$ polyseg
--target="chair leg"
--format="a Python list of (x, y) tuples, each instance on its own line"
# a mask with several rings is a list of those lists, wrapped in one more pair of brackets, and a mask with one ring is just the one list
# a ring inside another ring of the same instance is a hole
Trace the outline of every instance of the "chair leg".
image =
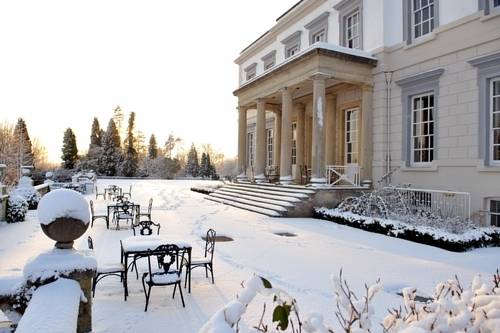
[(109, 221), (108, 217), (105, 218), (106, 222), (106, 226), (108, 230), (109, 228)]
[[(177, 283), (176, 285), (175, 283), (174, 288), (172, 296), (172, 300), (173, 298), (174, 300), (176, 291), (177, 287)], [(181, 289), (180, 287), (179, 289)]]
[(150, 295), (151, 289), (151, 285), (148, 285), (148, 293), (146, 295), (146, 299), (145, 312), (147, 312), (148, 306)]
[(214, 275), (213, 268), (213, 264), (209, 264), (209, 268), (211, 273), (212, 283), (213, 285), (214, 283)]
[(190, 269), (191, 269), (189, 265), (186, 266), (185, 282), (184, 288), (188, 287), (187, 286), (188, 275), (190, 274)]
[(208, 268), (207, 264), (203, 265), (205, 266), (206, 278), (208, 278)]
[(92, 281), (92, 297), (95, 297), (95, 291), (97, 280), (97, 276), (93, 278)]
[(184, 301), (182, 289), (180, 285), (180, 282), (178, 282), (179, 286), (179, 290), (180, 294), (183, 307), (185, 307), (185, 303)]
[(91, 223), (91, 228), (93, 228), (93, 225), (94, 219), (92, 216)]

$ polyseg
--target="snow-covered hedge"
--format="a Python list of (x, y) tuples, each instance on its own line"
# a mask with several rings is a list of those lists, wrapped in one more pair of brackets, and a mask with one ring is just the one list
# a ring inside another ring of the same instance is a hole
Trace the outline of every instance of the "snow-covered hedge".
[(28, 209), (36, 209), (40, 200), (41, 196), (36, 189), (32, 186), (28, 187), (19, 187), (15, 189), (15, 190), (11, 192), (11, 195), (16, 195), (20, 196), (24, 198), (28, 204)]
[(495, 246), (500, 246), (500, 229), (492, 227), (490, 228), (474, 228), (461, 234), (453, 233), (427, 226), (420, 226), (398, 221), (379, 218), (368, 217), (335, 209), (330, 209), (322, 207), (318, 207), (314, 209), (314, 214), (316, 218), (328, 220), (339, 224), (346, 225), (368, 231), (408, 240), (456, 252), (463, 252), (475, 248)]
[(6, 221), (9, 223), (21, 222), (24, 221), (29, 207), (28, 202), (21, 196), (15, 193), (11, 193), (8, 200), (7, 204), (6, 217)]
[[(434, 297), (428, 303), (417, 305), (416, 300), (416, 288), (404, 288), (403, 293), (403, 305), (390, 311), (381, 324), (374, 323), (372, 318), (374, 313), (372, 302), (374, 298), (383, 288), (380, 280), (371, 286), (365, 285), (364, 296), (358, 297), (341, 275), (333, 278), (333, 287), (335, 304), (332, 315), (338, 322), (341, 330), (336, 330), (324, 323), (322, 315), (313, 313), (302, 319), (297, 301), (283, 290), (273, 287), (268, 280), (255, 276), (246, 282), (239, 296), (214, 314), (210, 320), (201, 328), (200, 333), (234, 333), (279, 332), (336, 333), (340, 332), (351, 333), (369, 333), (376, 327), (382, 326), (385, 333), (419, 333), (438, 332), (442, 333), (463, 332), (476, 332), (487, 333), (500, 332), (500, 276), (498, 269), (490, 282), (483, 282), (480, 276), (476, 276), (469, 288), (464, 288), (457, 279), (439, 283), (436, 287)], [(246, 310), (257, 294), (271, 296), (274, 307), (272, 313), (266, 313), (265, 302), (259, 322), (247, 323), (244, 317)]]

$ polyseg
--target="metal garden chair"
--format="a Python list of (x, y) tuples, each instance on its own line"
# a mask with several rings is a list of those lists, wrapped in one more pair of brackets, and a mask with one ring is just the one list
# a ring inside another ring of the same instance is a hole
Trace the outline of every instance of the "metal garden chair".
[(208, 279), (208, 271), (210, 271), (211, 275), (212, 284), (214, 284), (213, 263), (213, 258), (215, 246), (216, 234), (215, 230), (209, 229), (206, 234), (205, 249), (203, 257), (192, 257), (190, 265), (186, 263), (187, 269), (185, 283), (185, 288), (187, 284), (187, 278), (191, 273), (194, 268), (201, 267), (205, 267), (206, 276)]
[(91, 216), (91, 229), (93, 226), (93, 224), (95, 220), (100, 219), (105, 219), (107, 229), (109, 229), (109, 220), (107, 215), (106, 214), (100, 215), (96, 215), (95, 212), (94, 208), (94, 204), (92, 200), (90, 200)]

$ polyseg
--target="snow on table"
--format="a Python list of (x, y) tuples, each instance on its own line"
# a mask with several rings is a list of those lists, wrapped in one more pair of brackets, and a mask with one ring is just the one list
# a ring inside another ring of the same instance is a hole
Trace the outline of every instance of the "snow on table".
[(40, 287), (34, 292), (31, 301), (17, 327), (16, 333), (61, 333), (76, 332), (79, 308), (83, 295), (79, 285), (76, 281), (62, 278), (54, 282)]
[(77, 271), (94, 270), (97, 268), (97, 262), (92, 251), (77, 251), (73, 249), (59, 249), (55, 248), (42, 253), (29, 261), (24, 267), (23, 274), (25, 279), (34, 281), (39, 278), (43, 280), (55, 276), (77, 270)]
[(179, 237), (175, 236), (163, 237), (165, 236), (144, 236), (132, 236), (125, 238), (121, 240), (122, 244), (122, 248), (124, 252), (138, 252), (152, 250), (156, 249), (159, 245), (172, 244), (176, 245), (180, 248), (192, 248), (191, 244), (183, 240)]

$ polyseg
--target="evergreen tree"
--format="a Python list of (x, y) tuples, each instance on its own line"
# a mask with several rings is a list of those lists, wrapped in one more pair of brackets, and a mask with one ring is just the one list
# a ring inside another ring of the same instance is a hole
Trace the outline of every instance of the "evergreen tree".
[(193, 143), (188, 154), (187, 160), (185, 168), (185, 174), (193, 177), (197, 177), (199, 174), (199, 163), (197, 151)]
[(21, 118), (19, 118), (14, 130), (14, 146), (16, 157), (16, 164), (17, 170), (20, 170), (20, 167), (24, 165), (30, 165), (34, 166), (34, 157), (32, 148), (32, 144), (30, 139), (25, 121)]
[(133, 177), (137, 174), (138, 164), (138, 154), (134, 144), (136, 144), (134, 136), (135, 116), (135, 112), (131, 112), (129, 118), (127, 130), (127, 136), (125, 142), (125, 152), (124, 161), (121, 170), (123, 175), (127, 177)]
[(104, 135), (102, 141), (102, 147), (103, 151), (99, 158), (99, 173), (109, 176), (114, 176), (117, 174), (118, 168), (121, 163), (122, 159), (122, 154), (120, 145), (121, 141), (118, 131), (113, 119), (110, 119), (108, 125), (107, 130)]
[(166, 157), (171, 158), (172, 158), (172, 152), (175, 147), (181, 140), (180, 138), (175, 138), (173, 134), (171, 133), (168, 138), (165, 144), (165, 153)]
[(101, 133), (102, 133), (98, 119), (94, 117), (91, 130), (90, 143), (89, 150), (94, 147), (99, 147), (103, 144), (101, 142), (102, 140)]
[(62, 157), (63, 162), (62, 166), (66, 169), (72, 169), (75, 167), (78, 157), (78, 152), (75, 134), (74, 133), (71, 128), (67, 128), (64, 134), (62, 152)]
[(207, 154), (204, 152), (203, 151), (200, 164), (199, 175), (203, 177), (203, 178), (208, 177), (208, 169), (207, 158)]
[(216, 176), (216, 172), (215, 167), (211, 162), (210, 155), (209, 153), (206, 153), (207, 157), (207, 177), (212, 178), (213, 178)]
[(158, 156), (158, 149), (156, 139), (154, 134), (152, 134), (149, 141), (148, 152), (148, 158), (151, 159), (156, 159)]
[(123, 130), (124, 114), (120, 106), (118, 105), (117, 105), (114, 110), (113, 113), (113, 120), (115, 123), (115, 125), (120, 136), (123, 134)]

